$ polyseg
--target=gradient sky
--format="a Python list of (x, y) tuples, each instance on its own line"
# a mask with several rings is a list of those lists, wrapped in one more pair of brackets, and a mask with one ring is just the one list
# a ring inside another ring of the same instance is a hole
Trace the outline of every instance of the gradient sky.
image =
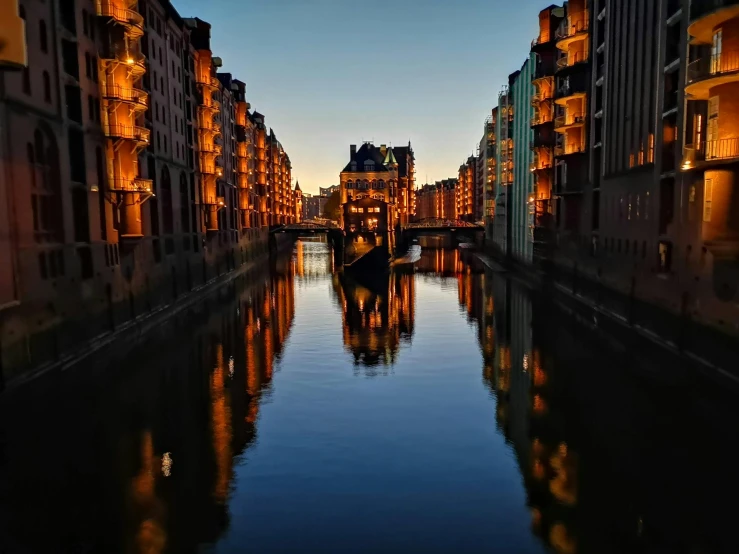
[(292, 159), (293, 177), (299, 179), (302, 190), (316, 194), (319, 187), (338, 183), (340, 170), (348, 163), (349, 145), (372, 139), (377, 144), (405, 145), (411, 140), (417, 160), (417, 184), (456, 176), (460, 164), (474, 151), (483, 134), (483, 121), (497, 101), (497, 95), (509, 75), (524, 63), (537, 30), (539, 11), (553, 2), (538, 0), (212, 0), (172, 0), (182, 17), (198, 16), (212, 24), (212, 50), (225, 62), (222, 69), (247, 83), (247, 99), (266, 119)]

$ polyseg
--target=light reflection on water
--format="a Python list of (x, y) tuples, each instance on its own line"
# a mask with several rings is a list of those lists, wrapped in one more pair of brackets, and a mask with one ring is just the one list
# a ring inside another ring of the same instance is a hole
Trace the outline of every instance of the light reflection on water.
[[(216, 552), (375, 551), (462, 552), (636, 552), (659, 548), (671, 552), (724, 552), (731, 523), (711, 495), (719, 489), (736, 490), (724, 428), (731, 420), (714, 404), (708, 413), (689, 391), (661, 391), (623, 371), (615, 357), (599, 350), (580, 331), (532, 301), (523, 289), (465, 259), (455, 250), (424, 250), (415, 272), (360, 279), (335, 273), (326, 243), (298, 241), (293, 257), (280, 258), (256, 284), (236, 283), (196, 310), (163, 326), (129, 357), (91, 360), (86, 366), (39, 381), (0, 402), (0, 552), (193, 552), (203, 547)], [(701, 487), (684, 481), (687, 470), (701, 474)]]

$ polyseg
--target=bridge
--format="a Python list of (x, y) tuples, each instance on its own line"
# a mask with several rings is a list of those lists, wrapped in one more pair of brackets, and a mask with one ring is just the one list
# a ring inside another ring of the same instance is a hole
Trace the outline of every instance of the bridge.
[(423, 247), (423, 241), (434, 241), (434, 244), (426, 244), (425, 246), (435, 246), (454, 247), (461, 243), (472, 242), (481, 245), (484, 238), (484, 225), (465, 221), (434, 218), (428, 218), (408, 224), (402, 226), (400, 244), (401, 252), (409, 249), (415, 239), (419, 239)]
[(282, 225), (271, 230), (272, 233), (294, 233), (298, 234), (303, 233), (307, 234), (320, 233), (328, 233), (331, 231), (341, 231), (340, 227), (334, 221), (327, 219), (314, 219), (312, 220), (305, 220), (299, 223)]
[(453, 220), (434, 218), (426, 218), (416, 222), (410, 223), (403, 226), (403, 230), (411, 230), (415, 229), (449, 231), (454, 231), (457, 229), (484, 230), (484, 225), (460, 220)]

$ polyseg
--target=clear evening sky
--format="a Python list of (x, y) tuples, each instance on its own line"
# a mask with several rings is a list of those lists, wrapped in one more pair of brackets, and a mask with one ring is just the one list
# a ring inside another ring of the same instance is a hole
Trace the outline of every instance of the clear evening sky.
[(474, 151), (483, 134), (483, 124), (509, 74), (522, 66), (537, 30), (539, 11), (552, 3), (540, 0), (377, 0), (367, 2), (350, 0), (172, 0), (182, 17), (198, 16), (212, 24), (212, 49), (224, 62), (223, 70), (246, 82), (248, 102), (263, 114), (292, 159), (293, 177), (299, 179), (303, 191), (316, 193), (319, 187), (338, 183), (338, 174), (348, 160), (349, 145), (372, 139), (377, 144), (405, 145), (411, 139), (417, 162), (417, 184), (456, 176), (460, 164)]

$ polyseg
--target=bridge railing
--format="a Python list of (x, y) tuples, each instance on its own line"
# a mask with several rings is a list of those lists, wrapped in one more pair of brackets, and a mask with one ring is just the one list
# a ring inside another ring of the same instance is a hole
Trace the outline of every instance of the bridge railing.
[(438, 228), (476, 228), (483, 227), (479, 224), (460, 220), (454, 220), (430, 218), (416, 222), (407, 224), (402, 227), (405, 229)]

